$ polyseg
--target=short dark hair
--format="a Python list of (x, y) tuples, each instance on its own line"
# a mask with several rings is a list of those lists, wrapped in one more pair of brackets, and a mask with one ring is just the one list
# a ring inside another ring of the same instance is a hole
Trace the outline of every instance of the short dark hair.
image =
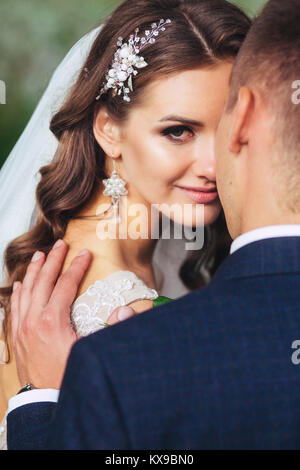
[(281, 169), (281, 182), (286, 187), (287, 179), (283, 177), (288, 176), (288, 186), (290, 193), (289, 208), (294, 212), (300, 212), (300, 133), (299, 129), (300, 119), (300, 104), (293, 103), (292, 97), (295, 92), (292, 87), (293, 83), (300, 79), (300, 4), (299, 0), (270, 0), (255, 20), (239, 52), (232, 71), (231, 80), (231, 88), (226, 110), (231, 112), (237, 101), (240, 88), (246, 85), (259, 91), (274, 116), (274, 145), (280, 154), (277, 162)]

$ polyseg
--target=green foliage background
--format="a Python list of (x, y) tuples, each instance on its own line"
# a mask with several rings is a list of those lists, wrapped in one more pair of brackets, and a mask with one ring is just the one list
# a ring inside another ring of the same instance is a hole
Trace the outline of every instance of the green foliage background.
[[(87, 0), (83, 2), (79, 0), (25, 0), (1, 0), (0, 7), (0, 79), (6, 83), (6, 104), (0, 104), (0, 166), (2, 165), (23, 130), (48, 83), (52, 73), (74, 43), (103, 20), (119, 4), (121, 0)], [(265, 2), (265, 0), (231, 0), (236, 4), (242, 7), (252, 16), (256, 14)]]

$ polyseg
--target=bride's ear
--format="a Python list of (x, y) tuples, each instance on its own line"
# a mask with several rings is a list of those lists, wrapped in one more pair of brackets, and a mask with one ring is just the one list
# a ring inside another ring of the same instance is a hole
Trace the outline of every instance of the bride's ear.
[(120, 141), (120, 128), (118, 124), (111, 118), (105, 108), (106, 107), (101, 107), (97, 114), (95, 115), (93, 125), (93, 130), (95, 138), (100, 146), (104, 150), (105, 154), (110, 156), (113, 154), (116, 158), (121, 154)]

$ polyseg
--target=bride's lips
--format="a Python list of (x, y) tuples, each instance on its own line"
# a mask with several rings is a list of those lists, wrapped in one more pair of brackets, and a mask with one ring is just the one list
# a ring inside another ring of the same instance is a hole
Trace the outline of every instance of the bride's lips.
[(204, 188), (191, 188), (187, 187), (175, 186), (179, 189), (192, 199), (195, 203), (201, 204), (205, 204), (210, 203), (218, 199), (218, 193), (216, 188), (214, 188), (209, 190)]

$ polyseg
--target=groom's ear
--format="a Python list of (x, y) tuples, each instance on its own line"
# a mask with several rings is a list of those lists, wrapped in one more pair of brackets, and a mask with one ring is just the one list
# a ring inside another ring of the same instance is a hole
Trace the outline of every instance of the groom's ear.
[(108, 113), (105, 107), (101, 107), (97, 114), (95, 115), (93, 125), (93, 130), (95, 138), (107, 156), (113, 153), (118, 156), (121, 152), (120, 147), (120, 127), (111, 117)]
[(233, 122), (231, 131), (229, 135), (229, 148), (230, 152), (236, 154), (240, 153), (244, 145), (248, 145), (249, 135), (249, 126), (251, 115), (253, 110), (254, 102), (254, 96), (252, 90), (246, 86), (245, 86), (240, 89), (238, 98), (237, 102), (233, 111), (233, 116), (232, 120)]

